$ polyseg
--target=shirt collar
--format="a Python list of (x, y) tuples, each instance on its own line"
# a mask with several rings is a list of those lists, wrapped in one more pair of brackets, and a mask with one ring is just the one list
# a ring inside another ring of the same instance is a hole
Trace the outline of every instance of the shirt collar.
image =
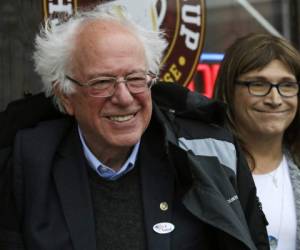
[(134, 168), (137, 157), (138, 152), (140, 145), (140, 141), (136, 144), (135, 145), (130, 155), (126, 161), (117, 172), (108, 166), (107, 166), (97, 159), (96, 157), (87, 146), (83, 137), (81, 129), (80, 129), (78, 125), (78, 130), (81, 143), (82, 143), (84, 154), (88, 162), (90, 167), (95, 171), (97, 172), (97, 174), (104, 178), (108, 180), (115, 180), (119, 178), (127, 173)]

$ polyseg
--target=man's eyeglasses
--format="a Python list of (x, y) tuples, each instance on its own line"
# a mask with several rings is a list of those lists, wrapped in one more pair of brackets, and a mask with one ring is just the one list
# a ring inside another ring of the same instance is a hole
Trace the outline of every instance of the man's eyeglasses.
[(66, 78), (76, 84), (82, 87), (88, 87), (89, 95), (95, 97), (110, 97), (115, 93), (116, 85), (120, 83), (124, 82), (128, 89), (130, 93), (135, 94), (141, 93), (151, 88), (153, 84), (154, 84), (158, 77), (154, 74), (150, 72), (136, 72), (125, 76), (126, 77), (121, 77), (101, 76), (91, 80), (85, 83), (81, 83), (67, 75), (66, 74)]
[(269, 83), (271, 82), (257, 81), (236, 81), (236, 84), (249, 87), (248, 88), (248, 90), (251, 95), (261, 97), (266, 96), (270, 93), (272, 88), (275, 87), (280, 95), (283, 97), (291, 97), (296, 96), (299, 92), (299, 83), (297, 82), (281, 82), (277, 84)]

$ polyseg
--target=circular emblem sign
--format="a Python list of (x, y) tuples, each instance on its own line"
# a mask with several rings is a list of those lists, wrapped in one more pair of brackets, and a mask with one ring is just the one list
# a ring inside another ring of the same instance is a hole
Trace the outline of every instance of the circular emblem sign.
[[(154, 30), (163, 29), (169, 44), (162, 62), (163, 66), (161, 73), (161, 80), (167, 82), (176, 82), (186, 86), (192, 78), (196, 67), (198, 63), (200, 54), (204, 43), (205, 21), (205, 0), (115, 0), (116, 3), (126, 6), (132, 17), (145, 27)], [(61, 16), (70, 15), (80, 7), (99, 3), (99, 0), (43, 0), (44, 17), (52, 16), (54, 19), (54, 23), (58, 21)]]

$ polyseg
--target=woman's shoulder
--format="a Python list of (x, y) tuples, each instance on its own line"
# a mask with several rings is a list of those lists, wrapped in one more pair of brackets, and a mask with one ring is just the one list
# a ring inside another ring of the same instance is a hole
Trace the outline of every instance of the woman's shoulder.
[(288, 166), (290, 171), (297, 172), (299, 172), (299, 176), (300, 174), (300, 166), (297, 165), (293, 159), (292, 155), (291, 154), (288, 150), (285, 150), (284, 155), (287, 161)]
[(299, 210), (300, 212), (300, 168), (296, 164), (292, 158), (291, 154), (287, 153), (285, 153), (285, 156), (287, 160), (288, 169), (291, 182), (292, 185), (294, 190), (295, 200), (299, 200), (298, 204)]

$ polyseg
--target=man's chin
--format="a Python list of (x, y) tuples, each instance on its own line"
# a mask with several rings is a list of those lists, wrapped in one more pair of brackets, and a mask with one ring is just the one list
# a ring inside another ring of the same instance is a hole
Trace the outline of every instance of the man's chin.
[(113, 144), (117, 146), (124, 147), (131, 147), (138, 143), (141, 137), (141, 135), (136, 135), (128, 134), (126, 135), (118, 135), (116, 139), (114, 141), (113, 139)]

